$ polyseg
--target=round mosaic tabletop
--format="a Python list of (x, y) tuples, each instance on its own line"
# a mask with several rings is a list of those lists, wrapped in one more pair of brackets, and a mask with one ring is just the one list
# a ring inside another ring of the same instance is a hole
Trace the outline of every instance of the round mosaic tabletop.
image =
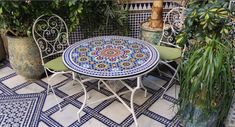
[(73, 44), (66, 49), (63, 54), (63, 60), (66, 66), (72, 70), (78, 73), (89, 76), (93, 77), (102, 78), (119, 78), (130, 77), (143, 74), (149, 71), (155, 67), (159, 60), (159, 54), (157, 50), (153, 46), (147, 42), (141, 40), (128, 37), (118, 36), (99, 36), (101, 37), (96, 37), (83, 40)]

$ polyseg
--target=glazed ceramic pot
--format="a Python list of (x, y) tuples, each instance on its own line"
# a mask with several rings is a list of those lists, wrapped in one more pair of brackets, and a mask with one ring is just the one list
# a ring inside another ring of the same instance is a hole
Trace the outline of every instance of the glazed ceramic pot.
[(140, 33), (140, 39), (144, 40), (153, 44), (158, 44), (159, 40), (160, 41), (162, 34), (162, 29), (156, 28), (157, 29), (149, 28), (148, 26), (148, 22), (143, 22), (140, 27), (141, 28)]
[[(182, 119), (183, 125), (185, 127), (216, 127), (217, 122), (218, 112), (212, 112), (210, 116), (206, 116), (206, 115), (199, 107), (195, 107), (191, 105), (188, 105), (186, 109), (184, 110), (183, 115), (183, 121)], [(190, 116), (190, 112), (195, 112), (191, 115), (193, 116)]]
[(7, 37), (8, 41), (9, 60), (12, 67), (16, 72), (18, 74), (23, 76), (28, 79), (39, 79), (44, 71), (43, 67), (42, 66), (40, 57), (39, 50), (36, 44), (33, 39), (34, 38), (26, 37)]

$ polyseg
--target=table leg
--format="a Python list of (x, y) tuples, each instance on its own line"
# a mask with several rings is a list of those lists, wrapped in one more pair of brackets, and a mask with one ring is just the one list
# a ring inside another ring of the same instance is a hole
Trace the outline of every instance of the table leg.
[(144, 85), (142, 81), (144, 79), (140, 80), (140, 84), (141, 88), (143, 88), (145, 93), (144, 94), (145, 99), (147, 96), (147, 89)]
[(108, 88), (110, 92), (112, 92), (121, 103), (130, 111), (133, 117), (136, 127), (138, 127), (138, 124), (134, 109), (134, 95), (137, 89), (138, 90), (140, 88), (141, 84), (141, 77), (137, 77), (137, 85), (134, 89), (130, 88), (127, 84), (124, 83), (125, 86), (131, 91), (130, 106), (127, 105), (124, 101), (116, 92), (111, 89), (111, 88), (105, 81), (101, 80), (100, 81)]
[(131, 112), (135, 123), (136, 127), (138, 127), (138, 123), (137, 120), (134, 109), (134, 95), (137, 89), (140, 89), (136, 87), (137, 88), (134, 88), (131, 94), (131, 100), (130, 98), (131, 102), (130, 101), (131, 108)]
[(138, 124), (134, 109), (134, 95), (137, 89), (138, 90), (140, 88), (142, 81), (141, 82), (141, 77), (137, 77), (137, 87), (135, 87), (132, 91), (130, 100), (131, 100), (130, 104), (131, 106), (132, 114), (136, 127), (138, 127)]
[(83, 103), (81, 107), (78, 111), (77, 113), (78, 121), (79, 123), (80, 121), (80, 114), (81, 112), (84, 108), (86, 104), (87, 98), (87, 93), (86, 88), (83, 83), (83, 82), (77, 79), (75, 79), (78, 83), (79, 81), (79, 85), (80, 83), (82, 87), (84, 92), (84, 98)]

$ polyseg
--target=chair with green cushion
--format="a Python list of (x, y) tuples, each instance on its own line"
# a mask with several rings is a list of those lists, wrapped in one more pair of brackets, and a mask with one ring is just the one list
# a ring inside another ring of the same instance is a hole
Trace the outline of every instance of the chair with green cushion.
[[(51, 83), (52, 78), (53, 78), (59, 74), (70, 73), (72, 74), (74, 80), (75, 76), (74, 72), (70, 71), (63, 63), (62, 57), (61, 56), (64, 50), (69, 46), (68, 35), (68, 29), (66, 24), (62, 18), (57, 15), (54, 14), (50, 15), (42, 15), (36, 19), (33, 25), (32, 31), (33, 37), (37, 45), (39, 50), (42, 63), (44, 67), (45, 73), (47, 77), (48, 81), (47, 95), (49, 92), (51, 90), (60, 109), (61, 111), (61, 107), (57, 98), (54, 90)], [(52, 74), (49, 78), (48, 72), (52, 73)]]
[[(163, 30), (162, 35), (158, 44), (156, 45), (155, 46), (159, 52), (160, 56), (160, 63), (167, 66), (168, 67), (173, 71), (173, 74), (169, 77), (171, 78), (166, 87), (164, 87), (160, 86), (164, 89), (164, 91), (161, 97), (163, 97), (163, 96), (177, 75), (178, 67), (176, 69), (171, 65), (168, 63), (174, 61), (179, 62), (179, 59), (183, 57), (182, 56), (184, 53), (184, 46), (183, 48), (177, 45), (175, 39), (175, 37), (180, 31), (183, 27), (183, 25), (185, 17), (185, 8), (183, 7), (176, 7), (172, 9), (166, 14), (166, 15), (164, 19)], [(161, 68), (158, 67), (159, 72), (165, 74), (167, 74), (162, 71), (161, 72)], [(169, 76), (168, 73), (167, 76)]]

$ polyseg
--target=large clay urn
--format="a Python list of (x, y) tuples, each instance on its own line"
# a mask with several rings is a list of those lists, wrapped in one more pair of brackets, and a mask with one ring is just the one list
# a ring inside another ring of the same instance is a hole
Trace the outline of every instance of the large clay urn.
[(8, 42), (9, 60), (12, 67), (16, 72), (18, 74), (23, 76), (28, 79), (39, 79), (44, 71), (44, 70), (41, 64), (41, 61), (38, 47), (37, 47), (35, 42), (34, 42), (33, 38), (29, 37), (9, 37), (8, 35)]

